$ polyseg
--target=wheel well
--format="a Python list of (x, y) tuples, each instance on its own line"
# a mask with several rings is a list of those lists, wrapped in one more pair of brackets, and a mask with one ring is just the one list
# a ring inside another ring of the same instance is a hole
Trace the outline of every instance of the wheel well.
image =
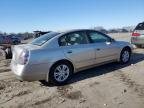
[(128, 46), (124, 47), (122, 50), (127, 49), (131, 52), (129, 53), (132, 53), (131, 48)]
[(71, 61), (63, 59), (63, 60), (56, 61), (52, 66), (51, 65), (50, 71), (52, 67), (59, 63), (66, 63), (70, 64), (72, 68), (72, 72), (74, 72), (74, 67)]

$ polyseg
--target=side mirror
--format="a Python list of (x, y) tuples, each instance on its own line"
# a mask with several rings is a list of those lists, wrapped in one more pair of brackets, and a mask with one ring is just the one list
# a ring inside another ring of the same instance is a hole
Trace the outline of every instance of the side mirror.
[(110, 42), (106, 42), (107, 45), (110, 45), (112, 43)]
[(115, 42), (115, 39), (111, 38), (110, 40), (105, 43), (108, 45), (109, 45), (113, 42)]
[(111, 38), (110, 41), (111, 42), (115, 42), (115, 39)]

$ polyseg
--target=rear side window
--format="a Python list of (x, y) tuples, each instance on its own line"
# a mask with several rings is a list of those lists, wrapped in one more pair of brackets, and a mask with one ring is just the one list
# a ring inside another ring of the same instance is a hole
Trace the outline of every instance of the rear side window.
[(85, 33), (81, 32), (73, 32), (75, 33), (71, 33), (61, 37), (59, 41), (60, 46), (69, 46), (73, 45), (86, 44), (88, 43), (88, 41)]
[(46, 34), (45, 34), (37, 38), (31, 42), (31, 44), (41, 46), (42, 45), (55, 36), (59, 34), (60, 33), (55, 32), (51, 32)]
[(144, 23), (140, 23), (136, 26), (135, 30), (144, 30)]

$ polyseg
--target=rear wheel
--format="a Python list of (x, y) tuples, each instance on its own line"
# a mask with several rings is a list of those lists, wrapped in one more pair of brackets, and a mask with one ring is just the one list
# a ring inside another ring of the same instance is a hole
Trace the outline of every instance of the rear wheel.
[(52, 67), (49, 74), (49, 80), (50, 82), (49, 83), (46, 81), (41, 81), (42, 84), (47, 85), (49, 85), (47, 84), (51, 83), (55, 85), (61, 85), (66, 84), (67, 81), (71, 78), (73, 71), (71, 64), (70, 64), (67, 62), (61, 62), (57, 63), (53, 66)]
[(128, 48), (124, 48), (121, 53), (120, 58), (120, 63), (124, 64), (128, 63), (131, 57), (131, 50)]

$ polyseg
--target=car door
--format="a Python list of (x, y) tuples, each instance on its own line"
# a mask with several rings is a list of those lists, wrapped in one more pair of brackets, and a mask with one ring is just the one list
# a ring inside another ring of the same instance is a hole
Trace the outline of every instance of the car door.
[(119, 50), (116, 45), (115, 41), (106, 35), (102, 33), (95, 31), (88, 31), (88, 35), (91, 42), (92, 43), (95, 50), (96, 58), (95, 63), (97, 63), (95, 64), (104, 62), (108, 61), (115, 60), (118, 58), (118, 54)]
[(69, 33), (61, 37), (60, 38), (60, 45), (63, 50), (66, 57), (73, 62), (76, 68), (79, 69), (83, 68), (90, 65), (93, 65), (95, 61), (95, 51), (93, 47), (91, 46), (93, 45), (90, 45), (87, 37), (85, 32), (83, 31), (78, 31), (80, 32), (75, 32)]

